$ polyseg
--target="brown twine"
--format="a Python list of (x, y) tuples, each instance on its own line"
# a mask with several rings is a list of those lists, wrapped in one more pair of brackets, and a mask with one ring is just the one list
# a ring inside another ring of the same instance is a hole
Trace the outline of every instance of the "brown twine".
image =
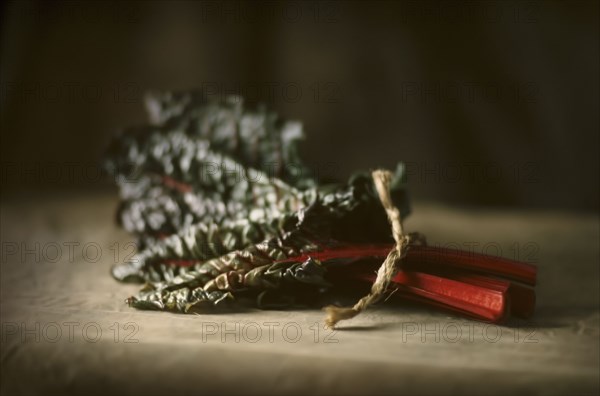
[[(392, 173), (386, 170), (376, 170), (372, 172), (372, 177), (381, 202), (387, 214), (387, 216), (392, 228), (392, 234), (396, 244), (395, 248), (389, 253), (387, 257), (378, 270), (376, 279), (372, 286), (370, 293), (366, 296), (362, 298), (352, 307), (347, 307), (327, 306), (324, 309), (327, 314), (325, 321), (325, 325), (332, 330), (339, 321), (353, 318), (369, 306), (379, 301), (385, 293), (397, 272), (399, 263), (406, 254), (413, 235), (406, 235), (403, 231), (402, 222), (399, 210), (394, 206), (390, 194), (390, 185), (392, 177)], [(423, 240), (422, 236), (418, 235), (418, 239)]]

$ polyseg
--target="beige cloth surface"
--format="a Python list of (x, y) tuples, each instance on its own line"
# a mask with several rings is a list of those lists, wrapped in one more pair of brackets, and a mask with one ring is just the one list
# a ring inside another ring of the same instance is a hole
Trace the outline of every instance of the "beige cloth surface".
[(223, 393), (312, 394), (448, 394), (503, 394), (510, 392), (537, 394), (599, 394), (599, 232), (597, 216), (542, 212), (515, 212), (449, 208), (428, 204), (416, 204), (405, 229), (426, 233), (431, 244), (471, 246), (476, 250), (535, 262), (539, 265), (538, 310), (532, 321), (518, 321), (505, 326), (486, 325), (433, 309), (401, 303), (379, 304), (333, 332), (322, 329), (323, 313), (318, 310), (284, 311), (248, 311), (228, 314), (184, 315), (160, 312), (137, 311), (126, 306), (123, 299), (136, 292), (139, 286), (119, 284), (108, 275), (109, 267), (133, 252), (132, 239), (113, 224), (116, 197), (109, 195), (3, 202), (1, 232), (2, 240), (1, 305), (2, 339), (1, 354), (2, 394), (102, 393), (135, 394)]

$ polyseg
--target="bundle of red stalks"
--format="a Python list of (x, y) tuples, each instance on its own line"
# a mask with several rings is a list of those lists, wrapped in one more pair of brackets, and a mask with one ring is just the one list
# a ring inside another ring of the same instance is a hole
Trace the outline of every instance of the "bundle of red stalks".
[[(512, 315), (521, 318), (528, 318), (533, 314), (535, 306), (535, 289), (537, 270), (533, 265), (497, 257), (470, 252), (438, 247), (412, 245), (402, 261), (401, 269), (394, 275), (392, 288), (403, 298), (414, 300), (459, 313), (478, 320), (496, 323), (502, 322)], [(360, 261), (358, 263), (329, 268), (330, 278), (342, 281), (356, 280), (372, 284), (376, 277), (375, 272), (381, 261), (393, 249), (393, 245), (364, 245), (323, 251), (311, 254), (312, 258), (326, 261), (330, 259), (343, 258)], [(306, 257), (299, 256), (296, 261), (304, 261)]]

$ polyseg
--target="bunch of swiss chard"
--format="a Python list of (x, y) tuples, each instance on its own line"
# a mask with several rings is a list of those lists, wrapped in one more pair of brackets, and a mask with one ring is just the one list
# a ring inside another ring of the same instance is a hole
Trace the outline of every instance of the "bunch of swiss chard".
[[(322, 183), (300, 159), (296, 145), (303, 137), (302, 124), (282, 119), (262, 106), (255, 110), (244, 109), (242, 98), (232, 96), (222, 101), (206, 102), (201, 92), (155, 94), (148, 97), (147, 103), (152, 123), (127, 129), (111, 142), (104, 165), (114, 177), (120, 190), (120, 203), (117, 215), (119, 224), (138, 238), (140, 249), (130, 261), (114, 266), (111, 273), (119, 281), (145, 283), (139, 294), (126, 300), (135, 308), (189, 312), (238, 301), (254, 301), (258, 307), (283, 307), (310, 301), (341, 284), (373, 281), (373, 270), (394, 245), (387, 218), (369, 173), (358, 172), (345, 182)], [(520, 285), (535, 283), (535, 270), (524, 264), (484, 256), (473, 259), (460, 256), (460, 252), (413, 246), (406, 258), (407, 266), (393, 279), (400, 295), (458, 311), (483, 320), (499, 321), (508, 312), (509, 301), (527, 316), (532, 309), (532, 291)], [(399, 163), (389, 186), (392, 200), (404, 219), (409, 213), (404, 166)]]

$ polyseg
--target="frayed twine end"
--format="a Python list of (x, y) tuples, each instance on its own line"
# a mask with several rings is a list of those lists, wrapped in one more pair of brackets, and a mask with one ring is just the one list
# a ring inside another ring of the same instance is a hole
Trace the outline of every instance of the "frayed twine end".
[(327, 329), (334, 329), (337, 323), (342, 320), (350, 319), (358, 315), (361, 312), (353, 308), (333, 306), (327, 306), (322, 309), (326, 312), (327, 316), (325, 320), (325, 325)]

